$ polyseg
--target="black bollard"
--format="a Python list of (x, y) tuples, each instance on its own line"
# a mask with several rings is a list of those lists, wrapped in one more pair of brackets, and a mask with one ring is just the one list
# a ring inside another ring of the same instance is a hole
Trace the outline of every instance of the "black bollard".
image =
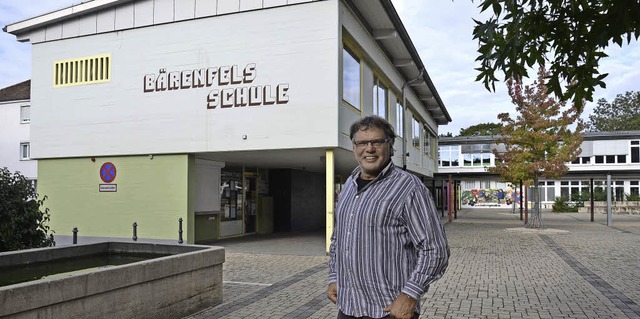
[(132, 236), (133, 241), (137, 241), (138, 237), (137, 236), (137, 226), (138, 226), (136, 222), (134, 222), (132, 226), (133, 226), (133, 238)]
[(179, 218), (179, 232), (178, 230), (179, 235), (179, 239), (178, 243), (181, 244), (183, 243), (183, 235), (182, 225), (183, 219), (181, 218)]
[(73, 244), (77, 244), (77, 235), (78, 231), (77, 227), (74, 227), (72, 231), (73, 233)]

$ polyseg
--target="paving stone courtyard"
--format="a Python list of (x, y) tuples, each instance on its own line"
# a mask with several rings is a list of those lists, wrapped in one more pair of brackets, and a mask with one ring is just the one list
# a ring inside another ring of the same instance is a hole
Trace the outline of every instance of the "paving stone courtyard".
[[(544, 212), (543, 217), (546, 228), (541, 231), (526, 231), (518, 215), (504, 210), (461, 210), (452, 224), (443, 218), (452, 254), (447, 272), (424, 296), (421, 318), (640, 318), (640, 215), (613, 215), (613, 226), (607, 226), (606, 214), (595, 215), (595, 222), (590, 222), (590, 215), (585, 213), (559, 213)], [(337, 309), (325, 296), (328, 257), (324, 253), (324, 233), (275, 235), (224, 241), (217, 244), (226, 247), (227, 257), (224, 266), (223, 304), (188, 317), (188, 319), (221, 318), (336, 318)]]

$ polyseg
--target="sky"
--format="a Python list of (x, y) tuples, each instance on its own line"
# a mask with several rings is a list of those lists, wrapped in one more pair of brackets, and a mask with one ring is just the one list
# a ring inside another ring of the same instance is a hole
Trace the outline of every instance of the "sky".
[[(505, 112), (514, 112), (515, 108), (503, 84), (497, 83), (495, 92), (488, 92), (481, 82), (474, 82), (478, 72), (473, 69), (479, 65), (475, 62), (477, 42), (472, 39), (473, 19), (482, 20), (477, 7), (479, 0), (474, 3), (470, 0), (391, 0), (400, 16), (424, 65), (453, 121), (439, 128), (440, 133), (457, 135), (461, 129), (477, 124), (490, 122), (498, 124), (497, 114)], [(606, 51), (609, 57), (601, 60), (600, 73), (610, 73), (605, 80), (607, 89), (596, 89), (593, 102), (588, 102), (582, 117), (587, 120), (597, 100), (603, 98), (612, 103), (616, 95), (631, 91), (640, 91), (640, 43), (633, 41), (631, 45), (625, 45), (621, 48), (616, 45), (610, 46)], [(30, 43), (19, 43), (12, 34), (0, 32), (0, 89), (31, 78), (31, 54)], [(78, 0), (0, 0), (0, 27), (6, 25), (82, 2)]]

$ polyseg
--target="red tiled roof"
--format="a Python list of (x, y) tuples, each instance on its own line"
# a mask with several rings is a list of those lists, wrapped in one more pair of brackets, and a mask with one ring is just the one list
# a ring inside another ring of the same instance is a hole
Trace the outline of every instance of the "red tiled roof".
[(0, 102), (19, 100), (26, 100), (30, 99), (30, 84), (31, 80), (26, 80), (26, 81), (19, 83), (0, 89)]

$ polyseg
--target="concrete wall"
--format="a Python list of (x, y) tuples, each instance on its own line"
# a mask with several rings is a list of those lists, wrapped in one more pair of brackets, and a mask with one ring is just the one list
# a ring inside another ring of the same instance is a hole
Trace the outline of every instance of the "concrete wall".
[[(94, 162), (90, 158), (56, 159), (41, 160), (39, 167), (40, 184), (39, 193), (48, 197), (44, 204), (51, 210), (51, 228), (59, 235), (71, 235), (74, 227), (79, 228), (79, 235), (122, 238), (129, 240), (132, 236), (132, 225), (135, 221), (138, 225), (138, 237), (154, 239), (178, 239), (178, 219), (183, 218), (184, 240), (193, 243), (195, 188), (195, 178), (189, 178), (190, 174), (194, 174), (193, 158), (186, 155), (155, 155), (152, 160), (147, 156), (109, 157), (97, 157)], [(111, 184), (117, 184), (117, 192), (99, 192), (99, 184), (105, 184), (100, 177), (100, 169), (104, 162), (112, 162), (116, 167), (116, 178)]]
[(4, 301), (0, 311), (0, 317), (23, 318), (181, 318), (222, 302), (222, 264), (224, 260), (224, 250), (220, 247), (118, 243), (106, 243), (37, 249), (5, 253), (0, 253), (0, 265), (11, 265), (15, 266), (28, 262), (46, 261), (92, 254), (110, 252), (171, 254), (171, 256), (161, 257), (124, 265), (78, 271), (61, 277), (37, 280), (0, 288), (0, 299)]

